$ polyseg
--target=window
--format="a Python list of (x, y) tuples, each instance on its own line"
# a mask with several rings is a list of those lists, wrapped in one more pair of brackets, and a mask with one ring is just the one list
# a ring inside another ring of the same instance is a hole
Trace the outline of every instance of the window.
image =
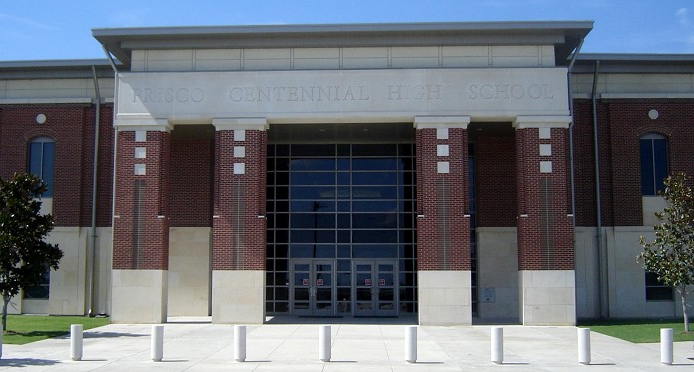
[(642, 195), (658, 195), (658, 192), (664, 189), (663, 181), (668, 175), (668, 158), (667, 139), (662, 135), (653, 133), (649, 133), (640, 138), (640, 144), (641, 176)]
[(673, 301), (673, 288), (664, 284), (660, 281), (655, 273), (650, 272), (646, 272), (645, 275), (646, 297), (646, 301)]
[(30, 144), (29, 159), (29, 172), (42, 179), (47, 184), (48, 190), (41, 197), (52, 197), (53, 193), (53, 180), (54, 168), (55, 144), (52, 139), (45, 137), (35, 138)]
[[(43, 137), (39, 137), (30, 142), (29, 147), (29, 172), (42, 179), (47, 185), (47, 191), (42, 194), (43, 201), (42, 206), (53, 204), (47, 199), (53, 197), (53, 184), (55, 149), (55, 143), (51, 138)], [(24, 288), (24, 298), (45, 299), (49, 299), (50, 275), (50, 268), (47, 267), (38, 285)], [(41, 213), (45, 213), (43, 207)], [(53, 208), (48, 207), (48, 211)]]
[(37, 299), (49, 299), (50, 277), (50, 267), (46, 266), (46, 269), (43, 274), (38, 285), (34, 286), (27, 287), (23, 288), (24, 298)]

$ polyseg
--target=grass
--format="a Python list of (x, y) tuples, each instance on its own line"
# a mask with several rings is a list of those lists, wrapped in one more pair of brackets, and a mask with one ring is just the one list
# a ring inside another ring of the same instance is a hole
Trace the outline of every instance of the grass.
[[(599, 320), (591, 321), (582, 321), (578, 327), (589, 328), (593, 331), (635, 343), (655, 343), (660, 342), (660, 328), (672, 328), (674, 333), (674, 341), (694, 341), (694, 330), (687, 333), (684, 332), (683, 318), (678, 319), (662, 319), (658, 320), (650, 319)], [(690, 329), (694, 329), (694, 321), (690, 321)]]
[(109, 324), (109, 318), (92, 318), (80, 316), (48, 316), (26, 315), (7, 315), (7, 329), (3, 335), (3, 344), (15, 344), (20, 345), (40, 340), (66, 335), (70, 333), (70, 325), (75, 324), (83, 324), (83, 329), (88, 329), (98, 327)]

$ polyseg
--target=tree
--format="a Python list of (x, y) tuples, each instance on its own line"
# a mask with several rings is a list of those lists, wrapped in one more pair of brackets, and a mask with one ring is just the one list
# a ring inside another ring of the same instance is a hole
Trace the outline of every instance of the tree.
[(40, 179), (33, 175), (25, 173), (16, 173), (12, 180), (6, 181), (0, 178), (0, 294), (3, 300), (2, 319), (3, 332), (6, 328), (7, 309), (10, 299), (19, 293), (21, 289), (38, 284), (48, 268), (58, 269), (58, 265), (63, 253), (57, 245), (49, 244), (44, 240), (49, 232), (53, 229), (54, 222), (51, 214), (41, 215), (40, 210), (41, 203), (39, 199), (40, 195), (47, 190), (47, 185)]
[(664, 180), (665, 188), (661, 194), (668, 204), (663, 211), (654, 213), (661, 223), (654, 226), (655, 240), (647, 243), (645, 236), (640, 236), (640, 243), (644, 248), (643, 252), (638, 255), (637, 260), (641, 261), (645, 270), (655, 273), (660, 281), (667, 285), (674, 287), (680, 295), (682, 304), (685, 332), (690, 331), (686, 300), (687, 286), (694, 284), (694, 193), (690, 184), (690, 177), (681, 172), (670, 176)]

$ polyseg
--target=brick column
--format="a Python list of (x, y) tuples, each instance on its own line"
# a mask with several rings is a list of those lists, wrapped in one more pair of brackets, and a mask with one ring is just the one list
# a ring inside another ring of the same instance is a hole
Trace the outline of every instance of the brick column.
[(117, 130), (115, 207), (113, 221), (112, 322), (119, 323), (160, 323), (166, 321), (167, 314), (169, 236), (170, 135), (168, 123), (164, 120), (161, 125), (121, 129)]
[(471, 273), (470, 224), (468, 212), (468, 181), (467, 158), (468, 146), (467, 127), (470, 117), (417, 117), (414, 122), (416, 129), (417, 194), (418, 216), (417, 220), (418, 258), (419, 323), (423, 325), (444, 325), (471, 324), (472, 318), (471, 295)]
[(572, 216), (567, 214), (570, 210), (567, 189), (568, 159), (566, 147), (570, 117), (521, 117), (515, 121), (516, 136), (518, 191), (518, 223), (517, 227), (520, 317), (524, 325), (560, 325), (575, 324), (575, 281)]
[(263, 323), (265, 319), (265, 286), (266, 230), (265, 208), (266, 204), (266, 173), (267, 123), (265, 119), (246, 118), (242, 119), (213, 119), (216, 130), (215, 141), (215, 172), (212, 265), (212, 321), (216, 323)]

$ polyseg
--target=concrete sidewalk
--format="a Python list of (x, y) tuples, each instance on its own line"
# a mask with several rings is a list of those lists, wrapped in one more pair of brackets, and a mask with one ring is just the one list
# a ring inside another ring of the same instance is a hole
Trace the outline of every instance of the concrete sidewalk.
[[(405, 331), (408, 323), (396, 319), (374, 320), (366, 319), (359, 325), (353, 319), (347, 324), (338, 319), (294, 319), (298, 323), (287, 324), (272, 323), (247, 327), (247, 359), (244, 363), (234, 362), (233, 326), (200, 322), (164, 324), (164, 361), (155, 363), (150, 360), (150, 339), (151, 325), (114, 324), (85, 331), (83, 361), (70, 361), (70, 337), (45, 340), (25, 345), (4, 345), (0, 371), (22, 366), (22, 371), (208, 371), (224, 370), (257, 371), (451, 371), (510, 368), (520, 371), (548, 371), (581, 369), (639, 371), (665, 370), (684, 366), (686, 370), (694, 367), (694, 353), (691, 342), (675, 343), (674, 366), (661, 366), (659, 344), (635, 344), (595, 333), (591, 334), (592, 362), (590, 366), (577, 364), (577, 332), (575, 327), (538, 327), (504, 326), (504, 363), (500, 365), (490, 362), (490, 326), (450, 327), (418, 327), (418, 362), (411, 364), (405, 361)], [(318, 324), (330, 324), (332, 320), (332, 362), (318, 361)]]

